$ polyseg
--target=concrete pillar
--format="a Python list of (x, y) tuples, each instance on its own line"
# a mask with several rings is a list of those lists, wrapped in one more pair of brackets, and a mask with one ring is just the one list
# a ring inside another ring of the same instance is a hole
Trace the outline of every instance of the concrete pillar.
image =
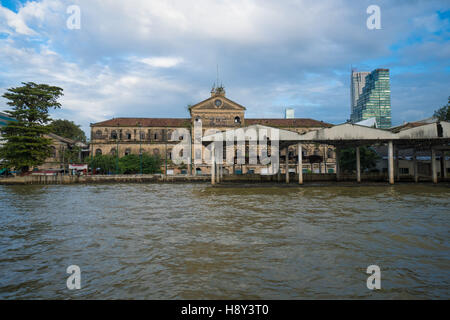
[(400, 179), (399, 162), (399, 151), (398, 147), (395, 147), (395, 171), (396, 181), (399, 181)]
[(298, 173), (299, 181), (298, 181), (301, 186), (303, 183), (303, 172), (302, 155), (302, 146), (299, 142), (298, 147)]
[(336, 156), (336, 181), (340, 181), (341, 179), (341, 169), (339, 163), (340, 151), (340, 147), (336, 146), (335, 150)]
[(446, 179), (448, 177), (446, 164), (445, 154), (445, 151), (442, 151), (443, 167), (443, 177)]
[(191, 166), (191, 159), (190, 156), (188, 160), (187, 173), (188, 175), (192, 175)]
[(417, 157), (417, 153), (416, 149), (414, 149), (413, 162), (414, 178), (415, 183), (418, 183), (419, 179), (418, 168)]
[(432, 148), (431, 151), (431, 161), (432, 175), (432, 179), (433, 183), (437, 183), (437, 173), (436, 158), (436, 154), (435, 149)]
[(281, 160), (280, 162), (281, 153), (280, 153), (278, 161), (278, 165), (277, 180), (279, 182), (281, 182)]
[(440, 175), (441, 179), (447, 178), (446, 177), (445, 160), (445, 152), (443, 151), (441, 152), (440, 161), (440, 170), (441, 174)]
[(286, 177), (286, 183), (289, 184), (289, 163), (288, 152), (288, 148), (286, 148), (286, 159), (285, 163)]
[(214, 185), (215, 185), (216, 178), (215, 177), (215, 150), (214, 141), (211, 148), (211, 184)]
[(356, 170), (357, 182), (360, 183), (361, 181), (361, 174), (360, 157), (360, 148), (358, 147), (356, 147)]
[(393, 147), (393, 143), (394, 142), (390, 141), (388, 143), (388, 164), (389, 182), (390, 184), (394, 184), (394, 166)]
[(220, 174), (220, 164), (217, 163), (216, 166), (216, 182), (219, 183), (220, 183), (220, 177), (221, 179)]

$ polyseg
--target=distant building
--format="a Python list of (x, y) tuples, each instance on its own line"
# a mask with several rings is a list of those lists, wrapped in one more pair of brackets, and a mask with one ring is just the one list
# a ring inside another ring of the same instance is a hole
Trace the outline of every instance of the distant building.
[[(365, 76), (365, 83), (361, 93), (358, 97), (356, 107), (352, 108), (351, 120), (352, 124), (360, 121), (375, 117), (378, 127), (384, 129), (391, 127), (391, 110), (390, 87), (390, 82), (389, 69), (377, 69)], [(357, 89), (356, 88), (351, 88), (352, 92)], [(353, 87), (353, 79), (352, 81), (352, 87)]]
[[(253, 119), (245, 117), (246, 108), (238, 103), (226, 97), (224, 87), (212, 88), (211, 96), (189, 108), (190, 118), (115, 118), (100, 122), (91, 124), (91, 155), (109, 155), (122, 157), (131, 154), (137, 155), (142, 152), (152, 155), (159, 155), (168, 162), (167, 173), (176, 174), (180, 171), (171, 162), (171, 150), (180, 142), (172, 139), (172, 135), (177, 128), (185, 128), (189, 130), (192, 138), (194, 123), (201, 120), (203, 133), (208, 129), (213, 129), (221, 131), (250, 126), (258, 124), (300, 133), (331, 127), (331, 124), (307, 118), (274, 118), (270, 119), (262, 118)], [(303, 171), (308, 172), (315, 172), (330, 173), (335, 172), (336, 166), (334, 148), (326, 145), (305, 144), (302, 151), (304, 160)], [(187, 172), (195, 174), (210, 174), (210, 166), (205, 162), (201, 164), (188, 165)], [(264, 165), (245, 165), (237, 169), (242, 173), (260, 173)], [(287, 157), (294, 163), (298, 158), (298, 151), (296, 146), (290, 146)], [(208, 153), (203, 145), (200, 150), (192, 149), (192, 155), (199, 158), (205, 158)], [(232, 172), (234, 166), (224, 166), (225, 174)], [(285, 159), (286, 153), (282, 151), (281, 157)], [(236, 164), (237, 157), (233, 158)]]
[(359, 96), (362, 94), (362, 91), (365, 85), (365, 80), (366, 76), (370, 74), (370, 72), (357, 72), (356, 69), (352, 69), (351, 76), (351, 97), (350, 102), (351, 100), (351, 114), (353, 114), (355, 109), (356, 109)]
[(286, 108), (285, 111), (285, 119), (293, 119), (295, 118), (294, 113), (294, 109), (290, 108)]

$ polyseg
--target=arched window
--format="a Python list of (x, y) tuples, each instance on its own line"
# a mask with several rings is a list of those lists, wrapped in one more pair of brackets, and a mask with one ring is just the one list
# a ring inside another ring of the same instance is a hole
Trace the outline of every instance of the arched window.
[(234, 119), (234, 123), (241, 123), (241, 120), (239, 116), (236, 116)]
[(102, 150), (100, 149), (96, 149), (95, 154), (96, 155), (102, 155)]
[(327, 158), (333, 158), (333, 150), (330, 148), (328, 148), (327, 153)]
[(180, 150), (179, 155), (181, 157), (183, 157), (183, 150)]
[(101, 137), (102, 139), (102, 131), (101, 130), (97, 130), (95, 134), (95, 137), (100, 139)]
[(110, 155), (115, 156), (116, 154), (116, 148), (112, 148), (110, 151)]
[(145, 140), (145, 133), (144, 132), (140, 132), (140, 138), (141, 140)]
[(125, 154), (126, 156), (131, 154), (131, 149), (127, 148), (125, 151)]
[(111, 130), (111, 139), (117, 139), (117, 133), (114, 129), (112, 132)]

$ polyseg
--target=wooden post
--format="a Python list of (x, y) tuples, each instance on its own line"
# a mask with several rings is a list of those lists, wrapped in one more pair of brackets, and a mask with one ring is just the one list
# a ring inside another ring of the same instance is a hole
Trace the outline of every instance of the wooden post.
[(393, 143), (394, 142), (390, 141), (388, 143), (388, 165), (389, 179), (389, 183), (393, 185), (394, 183), (394, 168), (393, 149)]
[(360, 159), (360, 149), (359, 147), (360, 146), (356, 147), (356, 168), (357, 182), (360, 183), (361, 181), (361, 176)]
[(303, 183), (303, 173), (302, 156), (302, 146), (299, 142), (298, 147), (298, 169), (299, 181), (298, 181), (301, 186)]

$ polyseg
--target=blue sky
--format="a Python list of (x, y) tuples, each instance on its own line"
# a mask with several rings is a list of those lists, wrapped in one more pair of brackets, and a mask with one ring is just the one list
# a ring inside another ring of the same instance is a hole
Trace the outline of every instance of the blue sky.
[[(247, 107), (246, 117), (282, 118), (285, 107), (294, 108), (296, 117), (312, 118), (338, 124), (349, 118), (350, 106), (350, 66), (363, 70), (388, 67), (391, 71), (391, 91), (393, 124), (430, 117), (434, 110), (446, 104), (450, 91), (450, 2), (427, 0), (368, 1), (322, 0), (286, 0), (282, 1), (256, 0), (199, 0), (195, 1), (177, 0), (170, 1), (150, 0), (121, 1), (103, 0), (52, 0), (32, 1), (0, 0), (0, 93), (27, 80), (64, 87), (63, 109), (52, 112), (52, 117), (74, 120), (88, 132), (89, 124), (114, 117), (187, 117), (186, 105), (198, 102), (206, 98), (216, 77), (216, 66), (219, 65), (219, 75), (229, 98)], [(377, 4), (381, 10), (381, 30), (370, 30), (366, 28), (367, 6)], [(81, 11), (81, 30), (67, 29), (67, 6), (77, 4)], [(0, 98), (0, 111), (7, 108), (5, 99)]]

